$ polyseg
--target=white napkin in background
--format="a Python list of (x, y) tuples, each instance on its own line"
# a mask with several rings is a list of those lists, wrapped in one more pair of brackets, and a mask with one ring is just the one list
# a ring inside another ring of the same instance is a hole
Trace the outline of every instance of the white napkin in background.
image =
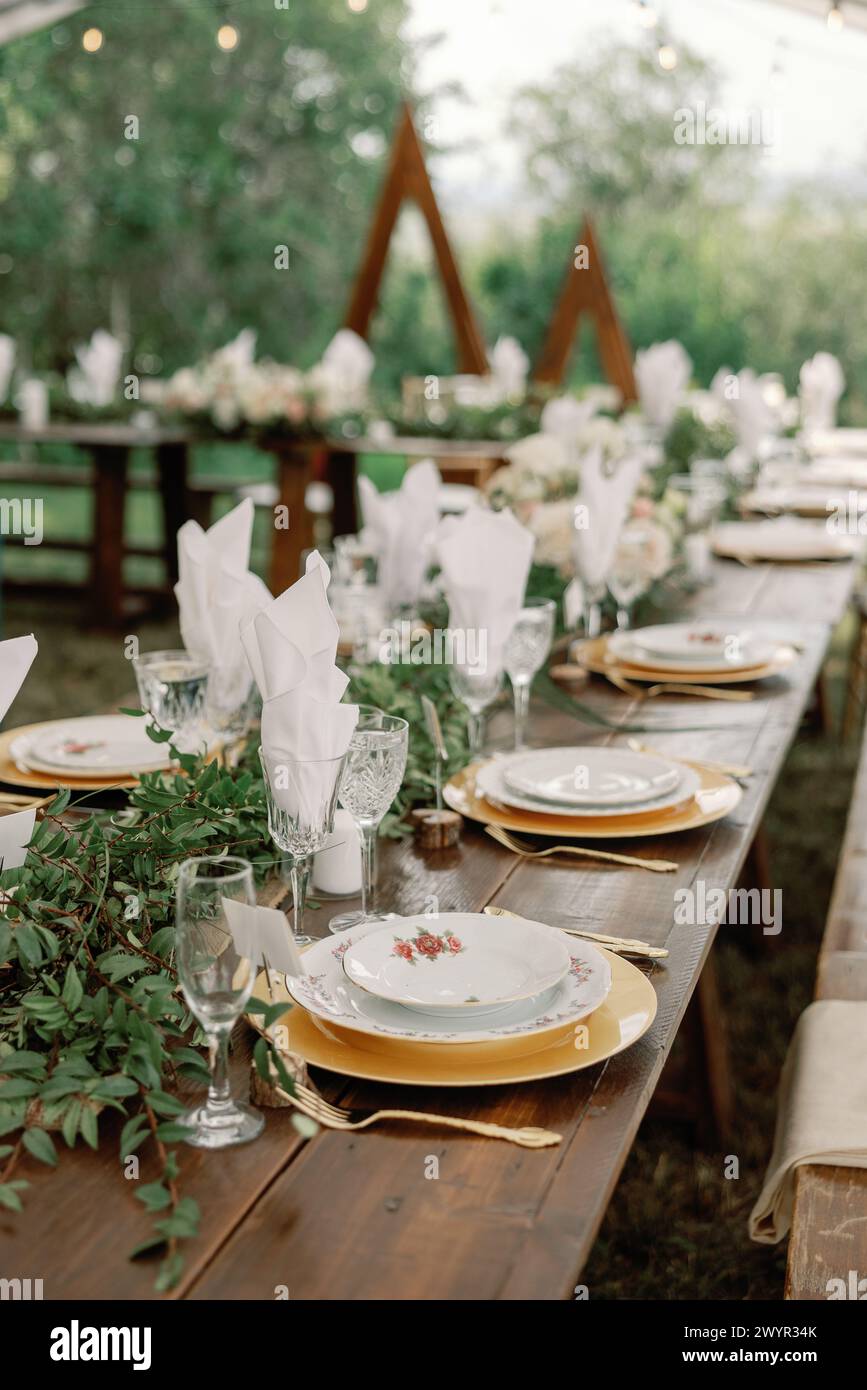
[(867, 1169), (867, 1001), (819, 1000), (808, 1006), (798, 1021), (781, 1075), (775, 1138), (763, 1188), (749, 1217), (750, 1238), (761, 1243), (775, 1243), (784, 1237), (791, 1225), (795, 1168), (807, 1163)]
[(79, 367), (70, 369), (67, 376), (68, 389), (72, 398), (78, 402), (96, 407), (109, 406), (115, 398), (120, 378), (123, 355), (123, 346), (119, 340), (105, 330), (96, 330), (89, 343), (74, 349)]
[(252, 961), (256, 967), (267, 963), (269, 967), (294, 976), (302, 976), (306, 974), (301, 955), (292, 937), (285, 913), (275, 908), (249, 904), (224, 897), (221, 901), (237, 955)]
[(520, 401), (526, 395), (526, 381), (530, 363), (527, 355), (516, 338), (509, 336), (500, 336), (489, 354), (489, 361), (491, 374), (497, 387), (497, 394), (502, 401)]
[(387, 604), (394, 610), (403, 603), (414, 604), (421, 590), (439, 517), (439, 492), (442, 485), (441, 475), (432, 460), (424, 460), (411, 467), (406, 473), (398, 490), (381, 495), (370, 479), (362, 476), (357, 482), (365, 536), (379, 559), (378, 583), (384, 591)]
[(10, 389), (16, 354), (16, 341), (6, 334), (0, 334), (0, 404), (5, 401)]
[(249, 691), (253, 677), (241, 640), (240, 629), (273, 600), (264, 582), (248, 569), (254, 517), (254, 503), (248, 497), (205, 532), (195, 521), (187, 521), (178, 531), (179, 580), (175, 587), (183, 644), (191, 654), (209, 663), (217, 702), (226, 710), (240, 707)]
[(692, 371), (692, 362), (682, 345), (677, 340), (670, 340), (638, 351), (635, 358), (634, 371), (642, 411), (649, 423), (660, 428), (667, 428), (671, 423), (687, 389)]
[(555, 437), (567, 445), (573, 442), (579, 432), (598, 412), (598, 402), (592, 399), (579, 401), (575, 397), (567, 395), (551, 399), (545, 404), (540, 417), (540, 430), (543, 435)]
[[(738, 440), (739, 447), (750, 460), (754, 460), (764, 439), (775, 432), (775, 413), (764, 397), (761, 381), (752, 369), (746, 368), (735, 375), (728, 367), (722, 367), (715, 375), (711, 384), (711, 392), (726, 408), (732, 421)], [(732, 471), (738, 471), (736, 466)]]
[[(339, 628), (326, 598), (330, 571), (316, 550), (308, 557), (306, 574), (241, 629), (242, 642), (262, 696), (261, 742), (274, 795), (279, 805), (308, 825), (316, 820), (323, 793), (327, 793), (331, 770), (315, 766), (314, 761), (341, 757), (347, 751), (358, 716), (358, 706), (340, 703), (349, 679), (335, 664)], [(310, 766), (277, 776), (277, 769), (289, 762), (307, 762)]]
[(492, 674), (503, 669), (504, 649), (522, 607), (535, 541), (531, 533), (507, 510), (496, 512), (483, 508), (472, 508), (457, 518), (446, 518), (440, 524), (435, 551), (442, 570), (442, 586), (448, 602), (450, 628), (485, 634), (484, 669)]
[[(38, 645), (34, 636), (30, 634), (0, 642), (0, 721), (4, 718), (19, 690), (38, 651)], [(0, 871), (19, 867), (25, 862), (26, 848), (32, 836), (35, 822), (36, 809), (27, 809), (8, 815), (0, 815)]]
[(799, 378), (799, 390), (802, 423), (805, 428), (829, 429), (835, 427), (837, 405), (845, 387), (845, 380), (841, 365), (836, 357), (826, 352), (818, 352), (801, 366)]
[(364, 340), (352, 330), (342, 328), (334, 336), (318, 364), (311, 369), (308, 380), (315, 394), (318, 408), (322, 415), (333, 416), (360, 409), (366, 405), (369, 380), (375, 363), (374, 354)]
[(605, 466), (601, 449), (597, 447), (585, 453), (580, 464), (580, 486), (575, 505), (587, 509), (581, 513), (582, 525), (576, 525), (573, 538), (573, 552), (578, 576), (586, 584), (595, 587), (605, 583), (613, 563), (621, 531), (628, 515), (643, 467), (642, 455), (629, 456), (612, 465)]

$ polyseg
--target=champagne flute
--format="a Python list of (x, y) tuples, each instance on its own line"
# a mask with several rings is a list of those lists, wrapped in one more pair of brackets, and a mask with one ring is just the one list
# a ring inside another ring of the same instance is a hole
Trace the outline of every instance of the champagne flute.
[(228, 1045), (231, 1031), (253, 991), (258, 961), (248, 953), (250, 944), (232, 931), (226, 908), (227, 900), (249, 906), (256, 904), (251, 863), (237, 856), (201, 856), (181, 862), (177, 876), (176, 923), (178, 973), (185, 1000), (207, 1036), (211, 1074), (207, 1101), (189, 1111), (182, 1122), (187, 1126), (186, 1142), (201, 1148), (220, 1148), (257, 1138), (265, 1123), (262, 1114), (232, 1097), (228, 1073)]
[(525, 734), (532, 679), (546, 661), (553, 640), (556, 612), (554, 600), (539, 598), (526, 600), (505, 646), (504, 667), (512, 683), (515, 712), (515, 751), (525, 748)]
[(360, 832), (362, 855), (361, 910), (336, 915), (329, 923), (331, 932), (340, 932), (375, 918), (376, 850), (378, 827), (401, 785), (407, 761), (409, 725), (404, 719), (386, 714), (376, 707), (360, 704), (358, 720), (346, 758), (346, 770), (339, 789), (340, 805), (352, 815)]
[(329, 759), (295, 760), (279, 751), (259, 749), (259, 755), (263, 770), (270, 834), (275, 844), (288, 857), (293, 900), (293, 934), (297, 946), (309, 945), (313, 939), (302, 931), (307, 885), (313, 856), (325, 843), (332, 830), (340, 782), (346, 764), (347, 754)]

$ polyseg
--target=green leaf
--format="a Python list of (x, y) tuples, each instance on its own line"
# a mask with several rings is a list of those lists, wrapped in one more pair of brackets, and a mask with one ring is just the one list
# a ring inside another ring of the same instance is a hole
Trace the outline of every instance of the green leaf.
[(177, 1250), (163, 1260), (155, 1285), (156, 1292), (167, 1292), (176, 1285), (183, 1271), (184, 1263), (183, 1256)]
[(41, 1162), (53, 1166), (57, 1166), (58, 1158), (55, 1146), (49, 1134), (44, 1130), (37, 1128), (29, 1128), (23, 1132), (22, 1138), (23, 1143), (30, 1153)]
[(145, 1255), (165, 1248), (167, 1242), (165, 1237), (161, 1235), (156, 1235), (145, 1240), (136, 1245), (130, 1253), (128, 1259), (132, 1261), (140, 1258)]
[(84, 991), (79, 974), (71, 962), (67, 969), (62, 994), (62, 999), (72, 1014), (77, 1010), (84, 996)]
[(90, 1147), (95, 1151), (98, 1146), (98, 1124), (96, 1112), (90, 1106), (84, 1105), (82, 1109), (80, 1128), (81, 1134)]
[(117, 707), (119, 713), (133, 717), (145, 717), (147, 713), (145, 709), (138, 708)]
[(23, 1212), (23, 1205), (20, 1198), (17, 1193), (10, 1184), (0, 1184), (0, 1206), (4, 1207), (14, 1212), (19, 1213)]
[(171, 1193), (160, 1181), (140, 1186), (135, 1193), (136, 1198), (143, 1203), (149, 1211), (162, 1211), (171, 1205)]
[(61, 1132), (68, 1147), (73, 1148), (77, 1136), (82, 1109), (82, 1102), (76, 1099), (71, 1102), (63, 1117)]
[(150, 1135), (150, 1129), (148, 1119), (144, 1113), (140, 1112), (129, 1119), (122, 1129), (119, 1144), (120, 1157), (122, 1162), (136, 1150)]
[(27, 1071), (44, 1071), (47, 1065), (45, 1054), (25, 1050), (0, 1056), (0, 1073), (10, 1075)]
[(162, 1091), (158, 1090), (149, 1093), (145, 1099), (158, 1115), (176, 1116), (185, 1112), (187, 1106), (176, 1097)]
[(0, 1101), (9, 1101), (34, 1096), (40, 1091), (39, 1082), (22, 1077), (16, 1078), (0, 1083)]

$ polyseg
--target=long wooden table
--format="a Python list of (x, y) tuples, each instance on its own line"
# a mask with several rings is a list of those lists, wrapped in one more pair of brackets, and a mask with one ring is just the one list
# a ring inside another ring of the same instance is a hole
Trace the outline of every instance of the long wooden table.
[[(706, 890), (734, 887), (821, 668), (832, 626), (846, 609), (855, 566), (740, 567), (719, 562), (712, 586), (694, 599), (691, 611), (767, 622), (804, 645), (790, 672), (758, 687), (754, 701), (737, 704), (659, 698), (641, 706), (597, 680), (581, 698), (614, 721), (652, 726), (646, 740), (673, 753), (750, 763), (754, 769), (742, 801), (730, 819), (680, 836), (623, 843), (621, 849), (678, 860), (677, 874), (657, 875), (601, 864), (520, 861), (469, 826), (459, 848), (426, 855), (411, 841), (382, 847), (381, 906), (414, 913), (435, 893), (441, 910), (478, 910), (489, 903), (549, 921), (632, 935), (669, 948), (668, 960), (650, 970), (659, 1005), (653, 1028), (636, 1045), (602, 1065), (542, 1084), (441, 1092), (358, 1083), (319, 1073), (316, 1079), (329, 1099), (361, 1106), (394, 1104), (558, 1130), (563, 1144), (539, 1152), (432, 1128), (390, 1124), (357, 1136), (322, 1131), (311, 1143), (302, 1141), (284, 1111), (270, 1111), (260, 1141), (219, 1155), (182, 1150), (182, 1189), (202, 1206), (202, 1227), (174, 1296), (197, 1299), (271, 1299), (282, 1285), (292, 1299), (560, 1300), (572, 1294), (711, 947), (714, 926), (673, 927), (673, 892), (703, 880)], [(39, 1276), (47, 1298), (152, 1298), (153, 1267), (124, 1257), (150, 1226), (118, 1164), (114, 1119), (107, 1118), (99, 1151), (62, 1152), (59, 1172), (49, 1172), (27, 1157), (20, 1172), (32, 1181), (23, 1218), (0, 1212), (0, 1276)], [(533, 736), (538, 742), (609, 740), (618, 737), (541, 705), (533, 709)], [(242, 1027), (233, 1063), (236, 1085), (246, 1084), (248, 1041)], [(310, 914), (312, 931), (325, 934), (332, 904)], [(439, 1178), (426, 1177), (431, 1154), (439, 1160)], [(144, 1160), (142, 1180), (155, 1176), (152, 1160)], [(786, 950), (784, 934), (769, 948)]]

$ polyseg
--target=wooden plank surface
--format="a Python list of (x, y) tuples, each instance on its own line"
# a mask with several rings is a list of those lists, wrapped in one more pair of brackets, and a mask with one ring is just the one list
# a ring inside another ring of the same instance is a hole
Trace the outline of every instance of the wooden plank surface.
[[(456, 849), (424, 855), (412, 841), (382, 846), (381, 906), (412, 913), (435, 893), (441, 910), (478, 909), (490, 901), (555, 922), (573, 921), (669, 945), (670, 957), (650, 973), (660, 1001), (657, 1020), (645, 1039), (609, 1063), (544, 1084), (447, 1093), (385, 1087), (316, 1075), (325, 1095), (362, 1106), (389, 1103), (551, 1128), (565, 1135), (559, 1148), (535, 1152), (429, 1128), (388, 1125), (356, 1137), (324, 1132), (302, 1147), (286, 1112), (268, 1112), (264, 1137), (251, 1146), (217, 1155), (183, 1150), (182, 1188), (202, 1205), (202, 1234), (192, 1246), (186, 1273), (175, 1295), (197, 1298), (271, 1298), (282, 1283), (296, 1299), (549, 1299), (570, 1297), (713, 940), (713, 927), (673, 927), (673, 891), (704, 881), (706, 889), (733, 886), (810, 694), (829, 638), (828, 620), (797, 627), (805, 651), (789, 673), (759, 687), (754, 701), (733, 705), (689, 699), (657, 699), (641, 706), (597, 680), (580, 697), (613, 720), (652, 725), (646, 741), (674, 752), (747, 762), (755, 768), (742, 801), (729, 820), (677, 837), (627, 843), (630, 852), (671, 856), (681, 868), (669, 877), (577, 861), (574, 867), (518, 861), (471, 826)], [(153, 1267), (124, 1260), (126, 1251), (147, 1233), (148, 1223), (108, 1141), (96, 1155), (82, 1149), (63, 1153), (60, 1170), (51, 1173), (25, 1158), (21, 1172), (33, 1182), (23, 1219), (0, 1213), (0, 1273), (39, 1273), (47, 1296), (152, 1298)], [(726, 582), (694, 597), (692, 611), (749, 614), (751, 621), (776, 618), (779, 589), (769, 568), (724, 566)], [(852, 578), (851, 566), (787, 570), (787, 612), (800, 590), (799, 619), (815, 609), (842, 611)], [(536, 741), (599, 742), (616, 736), (545, 706), (534, 707), (532, 729)], [(334, 905), (310, 914), (311, 930), (323, 934)], [(238, 1079), (247, 1071), (243, 1040), (233, 1065)], [(431, 1156), (438, 1160), (439, 1177), (429, 1177)]]

